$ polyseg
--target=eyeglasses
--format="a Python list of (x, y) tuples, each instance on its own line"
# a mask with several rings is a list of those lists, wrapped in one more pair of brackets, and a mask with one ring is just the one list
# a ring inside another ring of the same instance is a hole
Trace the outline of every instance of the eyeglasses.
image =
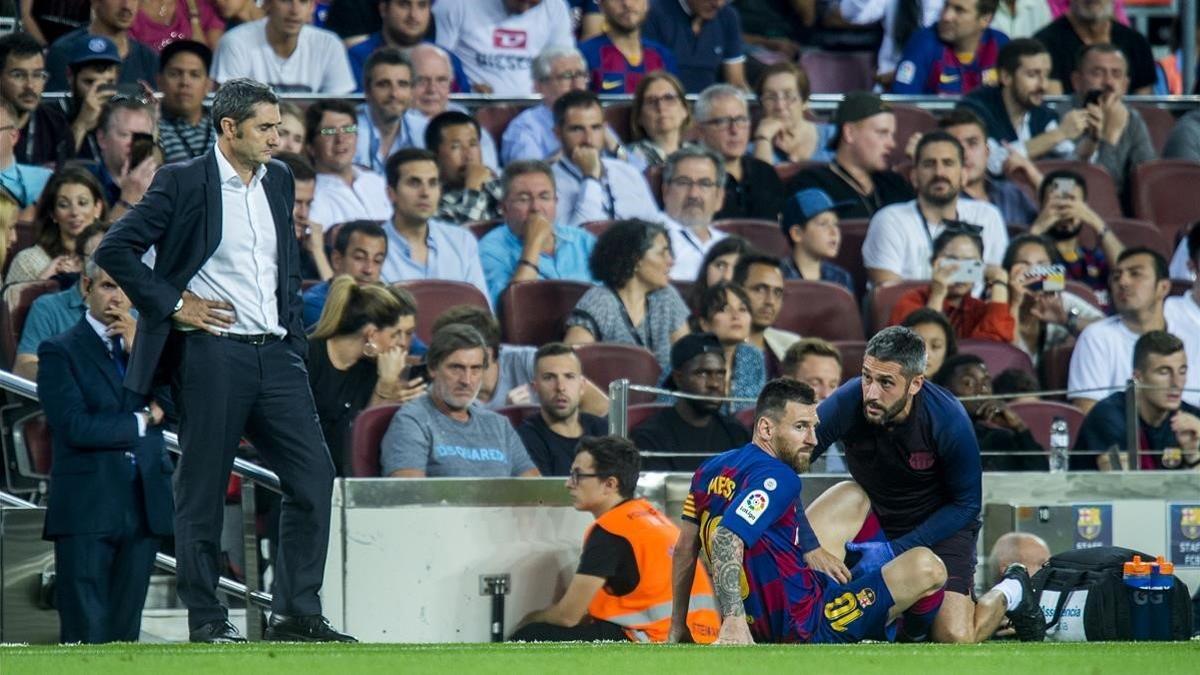
[(547, 193), (535, 194), (537, 195), (525, 193), (514, 195), (509, 198), (514, 205), (524, 208), (528, 207), (536, 202), (547, 203), (552, 203), (556, 202), (556, 193)]
[(643, 106), (648, 108), (651, 107), (657, 107), (661, 105), (674, 105), (680, 103), (680, 97), (674, 93), (670, 93), (660, 96), (646, 96), (643, 100)]
[(575, 80), (588, 78), (589, 74), (587, 70), (577, 70), (564, 72), (557, 75), (552, 75), (543, 79), (546, 80), (552, 80), (564, 83)]
[(792, 103), (802, 100), (796, 92), (787, 91), (789, 92), (778, 93), (780, 94), (772, 93), (765, 94), (759, 98), (763, 103), (773, 103), (777, 102)]
[(702, 124), (711, 128), (731, 127), (736, 128), (747, 127), (750, 122), (750, 117), (746, 115), (730, 116), (713, 118), (703, 121)]
[(339, 128), (337, 127), (328, 127), (318, 129), (318, 135), (329, 137), (340, 135), (357, 134), (357, 124), (351, 124)]
[(569, 474), (568, 477), (569, 482), (573, 485), (577, 485), (581, 479), (588, 478), (600, 478), (604, 474), (596, 473), (586, 473), (582, 472), (577, 469), (572, 469)]
[(49, 74), (47, 70), (35, 70), (31, 71), (15, 69), (7, 72), (8, 77), (18, 82), (23, 83), (27, 82), (31, 80), (44, 82), (48, 80)]
[(708, 191), (718, 187), (715, 181), (707, 179), (696, 181), (686, 177), (674, 177), (667, 183), (671, 186), (685, 190), (690, 190), (694, 187), (698, 187), (703, 191)]

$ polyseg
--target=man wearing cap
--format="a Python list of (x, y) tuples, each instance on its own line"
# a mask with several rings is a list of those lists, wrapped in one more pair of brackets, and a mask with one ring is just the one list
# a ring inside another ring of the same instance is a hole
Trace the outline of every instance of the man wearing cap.
[(81, 159), (96, 159), (101, 155), (92, 133), (98, 125), (103, 108), (116, 92), (116, 84), (120, 73), (121, 61), (115, 42), (103, 37), (94, 37), (78, 45), (78, 49), (70, 56), (67, 74), (70, 96), (59, 100), (58, 104), (69, 119), (70, 135), (60, 140), (59, 156)]
[(17, 113), (15, 127), (18, 137), (13, 151), (17, 161), (29, 164), (55, 164), (70, 158), (70, 154), (60, 155), (60, 141), (68, 136), (68, 121), (64, 110), (54, 101), (43, 101), (43, 94), (48, 76), (42, 45), (28, 33), (15, 32), (0, 38), (0, 96), (13, 104)]
[[(719, 453), (749, 443), (749, 432), (734, 417), (720, 414), (721, 400), (697, 400), (680, 397), (673, 406), (655, 415), (632, 431), (631, 438), (642, 452), (691, 453)], [(718, 398), (726, 396), (726, 365), (724, 351), (717, 337), (711, 333), (692, 333), (676, 341), (671, 350), (671, 372), (668, 387), (685, 394)], [(646, 459), (645, 470), (694, 471), (706, 457), (653, 457)]]
[(663, 173), (663, 199), (664, 211), (669, 218), (668, 232), (675, 261), (670, 271), (670, 279), (692, 282), (697, 278), (704, 258), (713, 245), (729, 235), (711, 227), (714, 215), (720, 207), (724, 199), (725, 168), (721, 157), (706, 146), (686, 144), (667, 158)]
[(854, 280), (846, 269), (832, 262), (837, 254), (840, 243), (838, 209), (844, 205), (835, 204), (826, 192), (818, 188), (808, 188), (797, 193), (785, 202), (781, 217), (781, 227), (792, 248), (792, 256), (783, 260), (783, 272), (785, 279), (804, 279), (830, 282), (846, 287), (852, 294), (856, 293)]
[(808, 188), (821, 188), (835, 201), (848, 203), (841, 215), (845, 218), (866, 219), (884, 206), (913, 199), (913, 189), (904, 177), (888, 168), (888, 157), (895, 145), (895, 118), (888, 104), (870, 92), (851, 92), (846, 94), (836, 110), (833, 121), (839, 127), (832, 141), (836, 156), (828, 165), (799, 172), (788, 185), (788, 193), (793, 194)]
[(119, 83), (137, 85), (140, 81), (153, 82), (158, 70), (158, 57), (153, 50), (130, 37), (129, 30), (138, 11), (138, 0), (90, 0), (92, 18), (89, 24), (63, 35), (50, 46), (46, 60), (46, 68), (49, 74), (46, 91), (63, 91), (68, 90), (67, 67), (89, 60), (88, 54), (97, 55), (109, 53), (108, 45), (97, 41), (97, 37), (109, 41), (115, 48), (117, 61), (120, 65)]
[(158, 85), (162, 92), (161, 109), (162, 113), (158, 122), (159, 142), (163, 149), (166, 163), (200, 157), (211, 148), (217, 137), (204, 101), (212, 86), (208, 73), (212, 60), (212, 52), (205, 44), (190, 40), (180, 40), (168, 44), (161, 52)]

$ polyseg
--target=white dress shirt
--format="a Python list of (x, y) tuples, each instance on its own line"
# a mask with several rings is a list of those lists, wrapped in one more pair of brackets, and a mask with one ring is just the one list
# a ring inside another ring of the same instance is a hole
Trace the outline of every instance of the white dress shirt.
[(353, 183), (349, 185), (339, 176), (327, 173), (318, 173), (315, 182), (314, 195), (309, 214), (311, 220), (326, 227), (350, 221), (363, 219), (381, 221), (391, 219), (393, 208), (387, 197), (385, 178), (380, 174), (353, 166)]
[[(107, 333), (109, 327), (94, 317), (90, 311), (85, 311), (84, 315), (87, 322), (102, 342), (111, 358), (115, 347), (113, 340)], [(138, 436), (144, 438), (148, 423), (148, 414), (143, 412), (132, 413), (137, 421)]]
[(681, 224), (664, 213), (664, 219), (668, 221), (667, 228), (674, 258), (674, 263), (669, 274), (672, 280), (692, 282), (698, 279), (703, 261), (709, 250), (719, 241), (726, 238), (729, 234), (708, 226), (709, 238), (703, 242), (693, 229)]
[(593, 221), (637, 218), (665, 224), (666, 220), (658, 208), (655, 199), (643, 174), (625, 161), (601, 157), (603, 172), (599, 180), (585, 176), (579, 168), (567, 159), (561, 158), (552, 165), (556, 185), (559, 216), (567, 225), (576, 226)]

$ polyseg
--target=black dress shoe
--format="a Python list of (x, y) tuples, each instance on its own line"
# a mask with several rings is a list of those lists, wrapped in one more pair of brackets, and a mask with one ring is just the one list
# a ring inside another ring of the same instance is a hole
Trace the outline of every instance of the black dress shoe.
[(270, 618), (265, 633), (265, 639), (271, 641), (306, 642), (337, 642), (352, 643), (359, 642), (356, 638), (336, 631), (327, 619), (321, 615), (301, 616), (289, 616), (273, 613)]
[(215, 644), (228, 643), (243, 643), (247, 641), (233, 624), (226, 620), (214, 620), (190, 631), (189, 640), (194, 643), (211, 643)]

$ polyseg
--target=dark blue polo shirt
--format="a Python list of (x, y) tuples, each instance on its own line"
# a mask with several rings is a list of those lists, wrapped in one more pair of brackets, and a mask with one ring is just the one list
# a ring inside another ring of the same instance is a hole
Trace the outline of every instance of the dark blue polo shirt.
[(664, 45), (675, 55), (679, 77), (689, 93), (697, 93), (720, 80), (722, 64), (739, 62), (745, 59), (741, 33), (740, 20), (735, 9), (729, 3), (722, 7), (713, 19), (704, 23), (699, 34), (694, 33), (691, 26), (692, 17), (685, 0), (653, 0), (642, 31), (643, 38)]

